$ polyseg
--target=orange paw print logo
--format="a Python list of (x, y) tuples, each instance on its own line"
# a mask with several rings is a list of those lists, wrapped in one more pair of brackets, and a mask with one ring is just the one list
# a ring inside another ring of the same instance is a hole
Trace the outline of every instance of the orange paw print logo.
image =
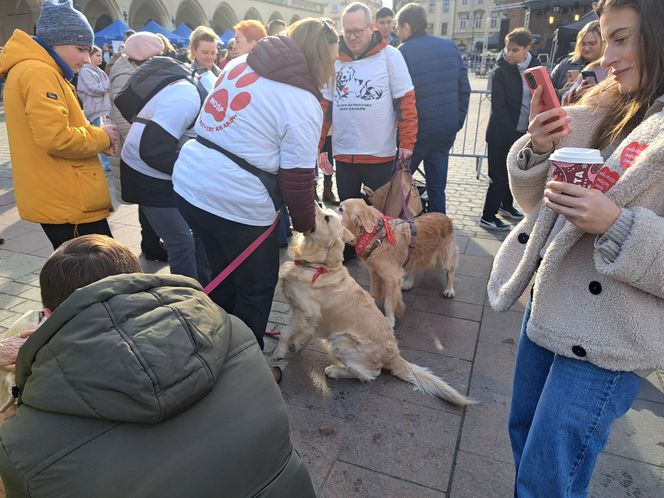
[[(215, 83), (215, 88), (221, 85), (225, 86), (212, 94), (205, 104), (204, 111), (210, 114), (217, 123), (222, 122), (226, 117), (229, 108), (233, 111), (237, 112), (245, 108), (250, 104), (252, 96), (248, 91), (240, 91), (235, 94), (235, 89), (243, 89), (254, 83), (260, 78), (256, 72), (252, 71), (240, 77), (245, 70), (249, 67), (247, 63), (241, 63), (232, 69), (228, 74), (227, 82), (224, 84), (223, 80), (227, 76), (225, 71), (220, 74)], [(230, 89), (230, 94), (228, 88), (231, 81), (234, 81), (233, 88)]]

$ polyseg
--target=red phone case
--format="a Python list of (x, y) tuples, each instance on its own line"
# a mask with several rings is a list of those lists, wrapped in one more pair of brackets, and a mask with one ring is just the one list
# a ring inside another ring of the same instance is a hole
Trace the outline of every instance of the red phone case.
[[(531, 94), (532, 95), (539, 85), (543, 90), (540, 96), (540, 104), (539, 113), (560, 107), (560, 102), (547, 70), (542, 66), (527, 69), (524, 73), (524, 77)], [(534, 88), (529, 81), (528, 75), (531, 75), (536, 84)], [(546, 124), (555, 121), (556, 117), (543, 122)], [(562, 127), (555, 130), (554, 132), (562, 131)]]
[(543, 66), (540, 66), (528, 69), (524, 73), (525, 78), (528, 74), (532, 75), (537, 85), (533, 88), (529, 83), (528, 86), (531, 96), (539, 85), (543, 90), (540, 99), (540, 113), (556, 108), (561, 106), (554, 87), (547, 71)]

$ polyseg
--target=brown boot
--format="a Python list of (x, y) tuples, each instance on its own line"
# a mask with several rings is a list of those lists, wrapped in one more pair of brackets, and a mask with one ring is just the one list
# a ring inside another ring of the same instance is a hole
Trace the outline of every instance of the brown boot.
[(323, 191), (323, 202), (331, 204), (338, 205), (339, 203), (334, 194), (332, 190), (332, 183), (331, 179), (329, 180), (324, 180)]

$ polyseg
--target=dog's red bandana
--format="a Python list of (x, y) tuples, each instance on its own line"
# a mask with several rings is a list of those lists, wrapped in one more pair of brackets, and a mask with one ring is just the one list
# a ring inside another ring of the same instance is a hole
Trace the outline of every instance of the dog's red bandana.
[(319, 277), (329, 271), (325, 267), (316, 267), (312, 265), (308, 262), (303, 260), (294, 260), (294, 264), (297, 266), (302, 267), (306, 269), (314, 272), (311, 282), (313, 285)]
[[(358, 257), (361, 258), (367, 250), (368, 247), (376, 237), (376, 243), (369, 253), (379, 245), (385, 238), (392, 245), (396, 244), (396, 239), (388, 222), (394, 218), (386, 216), (382, 216), (372, 231), (370, 232), (363, 231), (359, 236), (355, 245), (355, 250)], [(380, 233), (384, 230), (385, 234), (383, 235)]]

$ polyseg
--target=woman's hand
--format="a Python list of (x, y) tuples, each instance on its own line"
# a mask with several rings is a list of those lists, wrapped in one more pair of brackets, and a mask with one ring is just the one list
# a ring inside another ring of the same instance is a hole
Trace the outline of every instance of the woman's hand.
[(585, 188), (580, 186), (562, 182), (549, 181), (546, 185), (544, 196), (544, 203), (551, 210), (562, 215), (576, 227), (584, 232), (592, 234), (605, 234), (621, 214), (621, 209), (603, 193), (598, 190)]
[(37, 329), (37, 325), (35, 325), (27, 328), (15, 336), (9, 337), (0, 341), (0, 369), (13, 372), (15, 368), (16, 357), (20, 348), (31, 334)]
[(554, 149), (560, 140), (570, 134), (572, 130), (569, 125), (570, 119), (562, 107), (539, 113), (540, 103), (540, 99), (542, 92), (542, 88), (538, 87), (531, 98), (529, 125), (528, 130), (533, 148), (533, 152), (540, 154), (548, 152)]

